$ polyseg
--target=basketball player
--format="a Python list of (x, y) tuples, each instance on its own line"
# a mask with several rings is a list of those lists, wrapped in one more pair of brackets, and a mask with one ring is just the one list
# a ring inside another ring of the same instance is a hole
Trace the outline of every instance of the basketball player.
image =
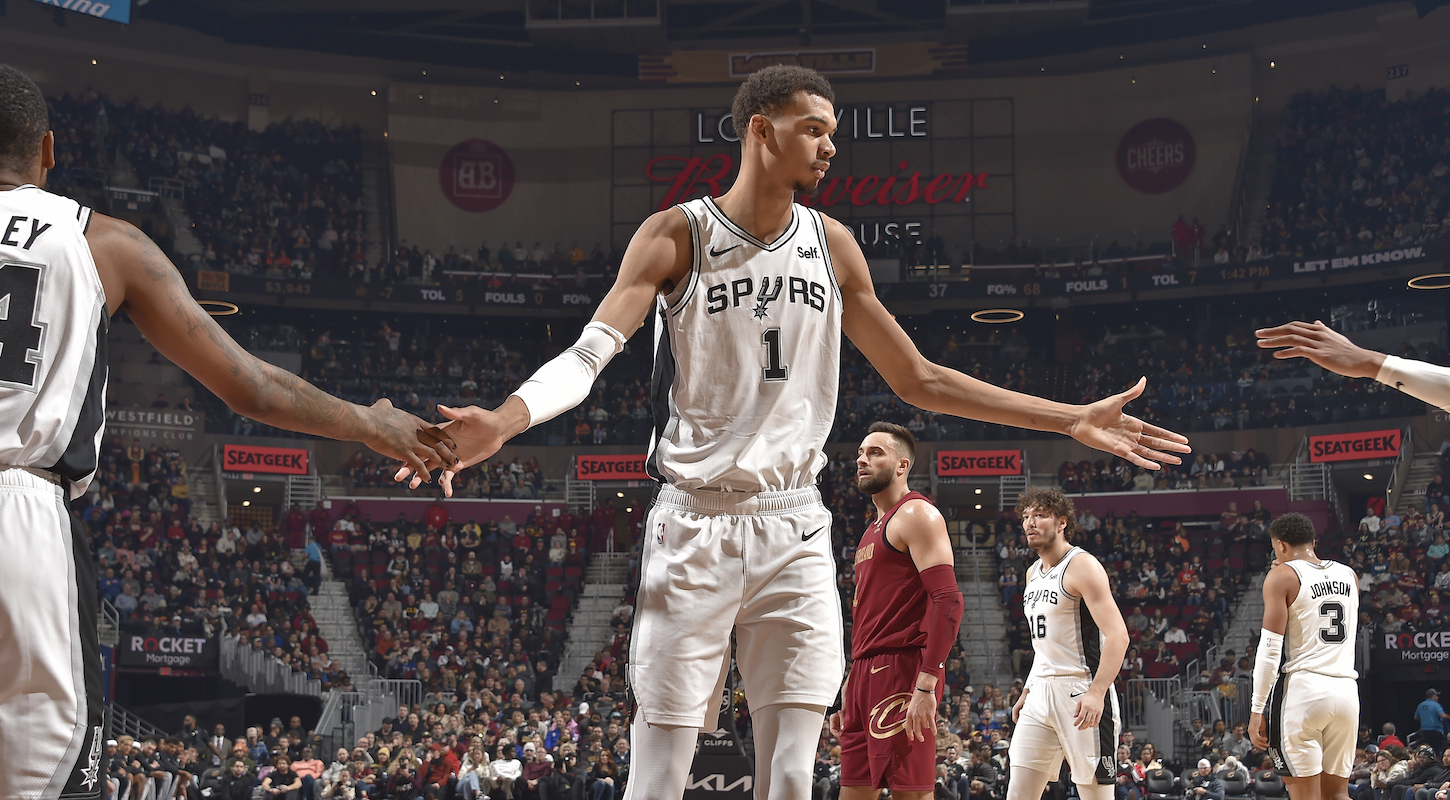
[[(731, 108), (742, 146), (739, 178), (722, 197), (694, 200), (653, 215), (643, 223), (627, 249), (618, 278), (575, 345), (541, 368), (497, 409), (443, 409), (464, 467), (481, 461), (523, 430), (567, 411), (586, 398), (597, 375), (652, 312), (655, 317), (654, 429), (646, 469), (663, 485), (649, 514), (628, 675), (637, 703), (631, 737), (635, 754), (625, 798), (679, 798), (684, 790), (698, 733), (726, 677), (731, 627), (737, 629), (737, 660), (755, 728), (757, 798), (800, 798), (810, 794), (813, 756), (826, 709), (839, 693), (844, 655), (827, 511), (814, 485), (835, 411), (843, 329), (901, 398), (927, 410), (1064, 434), (1152, 469), (1188, 450), (1184, 437), (1128, 417), (1122, 409), (1145, 385), (1085, 406), (1070, 406), (1001, 389), (926, 361), (873, 292), (867, 264), (848, 227), (793, 202), (796, 192), (814, 192), (830, 166), (836, 122), (831, 85), (812, 69), (773, 65), (746, 79)], [(446, 494), (458, 469), (451, 466), (441, 474)], [(421, 480), (405, 465), (396, 478)]]
[(1268, 751), (1293, 800), (1348, 800), (1348, 782), (1353, 765), (1359, 716), (1358, 675), (1354, 666), (1359, 597), (1356, 572), (1346, 565), (1318, 558), (1314, 550), (1315, 531), (1312, 522), (1302, 514), (1288, 513), (1271, 522), (1269, 532), (1277, 563), (1270, 569), (1263, 586), (1264, 618), (1254, 671), (1249, 731), (1254, 746)]
[(404, 459), (419, 469), (453, 463), (453, 455), (424, 422), (381, 401), (369, 409), (343, 402), (246, 353), (193, 301), (179, 274), (155, 245), (135, 228), (42, 189), (55, 160), (46, 102), (38, 87), (18, 70), (0, 64), (0, 421), (0, 673), (0, 799), (99, 797), (104, 781), (100, 769), (103, 749), (95, 574), (87, 537), (65, 504), (83, 495), (96, 470), (104, 417), (107, 329), (111, 315), (123, 310), (161, 352), (200, 380), (238, 412), (278, 427), (364, 443), (386, 456)]
[(841, 800), (874, 800), (882, 788), (890, 788), (892, 798), (919, 800), (933, 795), (936, 769), (935, 712), (941, 701), (946, 657), (958, 633), (963, 607), (944, 518), (925, 496), (909, 489), (907, 480), (915, 455), (914, 437), (904, 426), (876, 421), (858, 449), (857, 488), (872, 497), (877, 516), (860, 539), (855, 558), (856, 589), (853, 603), (852, 670), (843, 688), (842, 709), (831, 716), (830, 728), (841, 744)]
[(1385, 354), (1357, 346), (1343, 334), (1316, 320), (1313, 324), (1299, 321), (1256, 331), (1259, 347), (1265, 349), (1284, 348), (1273, 353), (1276, 359), (1304, 357), (1321, 367), (1346, 377), (1370, 378), (1444, 410), (1450, 411), (1450, 368)]
[(1116, 782), (1116, 746), (1121, 727), (1120, 709), (1113, 685), (1129, 642), (1126, 625), (1111, 592), (1108, 575), (1095, 556), (1069, 543), (1076, 517), (1072, 502), (1057, 488), (1029, 487), (1016, 503), (1028, 544), (1040, 558), (1027, 572), (1022, 603), (1036, 654), (1022, 693), (1013, 710), (1016, 727), (1009, 745), (1010, 780), (1007, 800), (1039, 800), (1047, 783), (1057, 778), (1065, 758), (1082, 800), (1111, 800)]

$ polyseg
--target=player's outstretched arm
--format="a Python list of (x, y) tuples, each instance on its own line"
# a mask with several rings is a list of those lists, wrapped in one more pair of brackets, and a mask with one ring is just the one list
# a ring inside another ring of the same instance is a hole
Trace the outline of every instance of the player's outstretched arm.
[(420, 470), (452, 464), (455, 458), (446, 440), (434, 426), (381, 400), (367, 408), (325, 394), (307, 382), (246, 352), (195, 302), (177, 270), (155, 244), (131, 224), (96, 213), (86, 235), (104, 287), (110, 312), (124, 311), (160, 352), (201, 382), (238, 413), (279, 428), (362, 443), (384, 455), (407, 463)]
[(1268, 695), (1279, 673), (1284, 631), (1287, 626), (1290, 604), (1300, 588), (1297, 573), (1287, 564), (1277, 563), (1269, 571), (1262, 588), (1264, 612), (1260, 641), (1256, 650), (1256, 658), (1252, 682), (1251, 715), (1248, 725), (1250, 740), (1256, 748), (1263, 749), (1269, 746), (1266, 724), (1263, 714)]
[(875, 295), (865, 258), (847, 227), (827, 217), (827, 238), (843, 296), (845, 332), (903, 401), (926, 410), (1012, 426), (1065, 434), (1088, 446), (1117, 455), (1143, 467), (1157, 470), (1161, 463), (1181, 464), (1175, 453), (1190, 452), (1187, 438), (1124, 413), (1124, 405), (1141, 394), (1147, 382), (1143, 379), (1127, 391), (1088, 405), (1069, 405), (1000, 388), (927, 360)]
[(1119, 607), (1111, 592), (1111, 587), (1105, 570), (1097, 559), (1089, 556), (1078, 556), (1071, 561), (1064, 575), (1064, 590), (1082, 598), (1103, 636), (1103, 643), (1099, 664), (1089, 689), (1078, 698), (1074, 717), (1079, 730), (1085, 730), (1097, 726), (1104, 712), (1106, 693), (1116, 680), (1129, 644), (1129, 635)]
[(958, 635), (964, 603), (956, 581), (953, 554), (944, 519), (938, 509), (930, 503), (918, 500), (907, 503), (893, 516), (888, 538), (898, 538), (900, 546), (912, 559), (928, 595), (929, 604), (920, 628), (927, 633), (919, 671), (915, 677), (915, 689), (906, 709), (906, 732), (909, 740), (924, 740), (934, 729), (936, 714), (935, 689), (944, 672), (946, 658)]
[[(693, 253), (688, 223), (681, 211), (672, 208), (656, 213), (646, 220), (629, 244), (616, 280), (576, 344), (538, 370), (523, 386), (492, 411), (473, 406), (459, 410), (440, 406), (440, 412), (451, 420), (445, 426), (459, 460), (445, 467), (440, 480), (446, 496), (452, 497), (453, 479), (458, 472), (491, 456), (507, 441), (531, 427), (572, 409), (585, 399), (600, 371), (643, 324), (659, 293), (667, 292), (688, 275)], [(416, 489), (423, 477), (413, 465), (401, 465), (394, 480), (407, 481)]]
[(1256, 331), (1259, 348), (1275, 349), (1274, 358), (1283, 359), (1303, 357), (1323, 368), (1347, 377), (1370, 378), (1445, 410), (1450, 410), (1450, 368), (1389, 355), (1357, 346), (1345, 336), (1317, 319), (1313, 324), (1299, 321)]

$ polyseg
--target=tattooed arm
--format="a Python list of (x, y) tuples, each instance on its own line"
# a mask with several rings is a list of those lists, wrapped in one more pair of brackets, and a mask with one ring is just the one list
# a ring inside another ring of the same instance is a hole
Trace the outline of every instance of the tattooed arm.
[(457, 463), (448, 442), (427, 422), (394, 407), (385, 398), (366, 408), (328, 395), (307, 382), (246, 352), (196, 303), (175, 267), (151, 240), (129, 223), (94, 213), (86, 236), (103, 284), (110, 312), (125, 311), (149, 341), (163, 354), (221, 398), (235, 412), (273, 426), (341, 440), (361, 442), (385, 456), (404, 462), (422, 473)]

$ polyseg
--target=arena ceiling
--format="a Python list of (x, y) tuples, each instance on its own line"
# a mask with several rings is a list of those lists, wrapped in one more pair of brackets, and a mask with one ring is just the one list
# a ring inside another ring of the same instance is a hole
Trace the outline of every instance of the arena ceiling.
[[(968, 43), (969, 62), (978, 65), (1060, 56), (1108, 46), (1123, 46), (1239, 29), (1258, 24), (1382, 4), (1387, 0), (151, 0), (137, 9), (138, 17), (184, 26), (234, 42), (386, 58), (464, 68), (634, 78), (639, 54), (685, 49), (797, 47), (908, 41)], [(1439, 0), (1417, 0), (1424, 14)]]

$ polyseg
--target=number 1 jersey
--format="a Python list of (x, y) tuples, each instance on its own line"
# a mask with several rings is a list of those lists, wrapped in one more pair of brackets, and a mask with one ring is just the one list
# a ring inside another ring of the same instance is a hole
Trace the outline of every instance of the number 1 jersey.
[(692, 267), (686, 279), (657, 301), (654, 374), (652, 384), (654, 430), (647, 465), (649, 474), (678, 488), (741, 492), (776, 491), (811, 486), (827, 461), (822, 449), (833, 423), (839, 378), (842, 303), (825, 236), (825, 220), (815, 211), (793, 203), (790, 223), (774, 242), (764, 243), (738, 227), (707, 197), (677, 206), (689, 222), (693, 247)]
[(99, 446), (104, 427), (104, 401), (107, 376), (106, 339), (109, 317), (105, 295), (85, 234), (91, 219), (91, 209), (29, 184), (0, 193), (0, 465), (29, 467), (49, 471), (65, 478), (72, 499), (84, 493), (96, 470)]

